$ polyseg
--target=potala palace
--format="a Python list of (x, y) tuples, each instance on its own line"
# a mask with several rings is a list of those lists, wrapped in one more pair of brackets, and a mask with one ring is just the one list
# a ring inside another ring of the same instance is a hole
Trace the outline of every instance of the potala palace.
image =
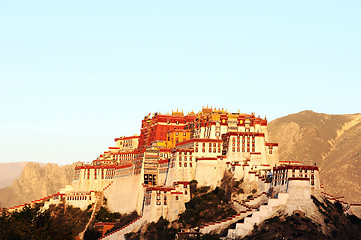
[(231, 173), (235, 180), (240, 180), (258, 187), (254, 198), (244, 199), (240, 196), (232, 200), (238, 212), (234, 217), (199, 227), (200, 233), (207, 233), (235, 222), (244, 217), (244, 223), (237, 223), (236, 228), (229, 230), (227, 238), (233, 238), (246, 235), (253, 229), (254, 224), (258, 224), (271, 216), (281, 209), (287, 213), (301, 211), (311, 218), (317, 218), (317, 213), (312, 206), (311, 195), (318, 196), (322, 194), (319, 178), (319, 170), (317, 166), (305, 166), (297, 162), (279, 160), (278, 144), (270, 142), (268, 138), (267, 119), (252, 114), (232, 113), (225, 110), (205, 107), (198, 113), (191, 112), (187, 114), (177, 110), (169, 114), (153, 113), (143, 118), (139, 135), (115, 138), (115, 144), (89, 164), (76, 167), (72, 185), (67, 186), (48, 200), (45, 205), (63, 203), (85, 209), (91, 204), (97, 204), (100, 197), (106, 197), (109, 210), (124, 213), (128, 213), (136, 210), (141, 217), (119, 230), (105, 237), (104, 239), (122, 239), (127, 232), (137, 230), (144, 223), (158, 220), (161, 216), (170, 221), (176, 220), (179, 214), (185, 211), (185, 203), (190, 200), (190, 182), (195, 179), (199, 186), (210, 186), (214, 188), (220, 185), (225, 172)]

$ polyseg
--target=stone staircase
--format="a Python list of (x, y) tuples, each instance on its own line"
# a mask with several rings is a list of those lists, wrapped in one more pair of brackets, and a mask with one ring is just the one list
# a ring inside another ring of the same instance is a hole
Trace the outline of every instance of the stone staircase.
[(237, 214), (230, 217), (226, 219), (222, 219), (222, 220), (206, 224), (207, 225), (202, 226), (199, 228), (201, 233), (204, 234), (206, 234), (212, 232), (219, 232), (223, 229), (228, 227), (230, 225), (242, 219), (248, 215), (252, 213), (252, 210), (244, 210)]
[(243, 237), (248, 234), (253, 230), (255, 224), (257, 225), (264, 221), (264, 220), (269, 218), (273, 215), (284, 206), (287, 202), (289, 195), (286, 193), (279, 193), (277, 198), (275, 198), (269, 199), (267, 204), (266, 205), (262, 205), (257, 209), (253, 211), (251, 216), (245, 217), (243, 223), (237, 223), (235, 229), (229, 229), (228, 232), (227, 239), (234, 239), (239, 237)]
[(264, 192), (255, 197), (255, 198), (248, 199), (244, 201), (232, 200), (232, 202), (234, 206), (238, 213), (235, 215), (226, 219), (222, 219), (222, 220), (210, 223), (208, 223), (205, 225), (200, 227), (200, 232), (204, 234), (206, 234), (212, 232), (218, 232), (218, 234), (222, 230), (228, 227), (232, 224), (235, 223), (251, 214), (258, 209), (258, 205), (262, 203), (267, 200), (267, 194)]
[[(238, 204), (239, 205), (247, 209), (256, 209), (261, 205), (267, 202), (268, 200), (267, 193), (265, 192), (263, 192), (261, 193), (255, 197), (252, 197), (252, 198), (240, 201), (235, 199), (234, 201), (233, 199), (233, 204), (236, 205)], [(237, 206), (234, 207), (238, 208)]]

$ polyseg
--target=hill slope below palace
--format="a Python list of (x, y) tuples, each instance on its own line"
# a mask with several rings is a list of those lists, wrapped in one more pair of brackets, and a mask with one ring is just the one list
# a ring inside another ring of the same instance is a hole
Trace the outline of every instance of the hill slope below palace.
[(269, 133), (270, 141), (279, 143), (280, 160), (297, 160), (304, 164), (317, 164), (320, 168), (320, 181), (324, 184), (326, 192), (333, 194), (335, 196), (344, 196), (346, 201), (353, 203), (357, 203), (361, 202), (361, 173), (361, 114), (345, 115), (330, 115), (312, 112), (313, 111), (304, 111), (299, 113), (290, 115), (274, 120), (269, 123)]
[(62, 188), (71, 183), (73, 179), (74, 168), (76, 163), (69, 165), (61, 166), (52, 163), (44, 164), (35, 163), (29, 162), (24, 168), (19, 178), (14, 180), (10, 186), (0, 189), (0, 201), (1, 207), (10, 207), (30, 202), (58, 192)]

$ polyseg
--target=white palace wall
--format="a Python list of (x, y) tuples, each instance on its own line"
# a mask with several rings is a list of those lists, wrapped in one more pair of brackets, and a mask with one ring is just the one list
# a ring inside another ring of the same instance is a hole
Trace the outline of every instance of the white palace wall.
[(266, 155), (267, 157), (267, 162), (263, 162), (263, 164), (268, 164), (272, 167), (276, 165), (278, 166), (279, 164), (279, 147), (277, 146), (273, 146), (272, 153), (272, 154), (267, 153)]
[(135, 210), (139, 213), (141, 212), (144, 192), (142, 185), (142, 173), (137, 175), (129, 176), (127, 177), (114, 179), (114, 181), (110, 187), (104, 191), (104, 195), (107, 199), (107, 205), (110, 210), (115, 212), (126, 213), (131, 212)]
[(290, 179), (288, 183), (288, 190), (289, 198), (285, 210), (287, 214), (292, 214), (294, 210), (299, 210), (305, 213), (307, 217), (308, 216), (310, 216), (315, 213), (315, 208), (313, 202), (311, 198), (311, 192), (310, 183), (308, 179), (300, 180), (292, 180)]
[(198, 183), (198, 186), (209, 186), (213, 188), (215, 188), (217, 183), (217, 159), (212, 159), (210, 160), (197, 160), (197, 165), (195, 177)]
[(225, 160), (209, 158), (204, 158), (202, 159), (198, 159), (196, 168), (195, 179), (198, 183), (198, 186), (209, 186), (213, 188), (219, 186), (223, 177), (224, 173), (226, 169), (226, 162)]

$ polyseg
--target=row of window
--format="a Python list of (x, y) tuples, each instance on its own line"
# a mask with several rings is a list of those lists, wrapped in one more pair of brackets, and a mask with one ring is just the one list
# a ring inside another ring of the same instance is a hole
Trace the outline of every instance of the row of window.
[(130, 160), (134, 159), (134, 155), (132, 154), (117, 154), (116, 156), (115, 154), (115, 159), (120, 160)]
[[(250, 152), (251, 149), (253, 153), (254, 151), (255, 153), (255, 149), (253, 146), (252, 150), (250, 147), (244, 148), (246, 147), (242, 147), (242, 152)], [(236, 148), (234, 147), (232, 147), (232, 152), (236, 152)], [(240, 152), (240, 147), (237, 147), (237, 152)]]
[(180, 155), (191, 155), (191, 152), (186, 151), (184, 152), (182, 151), (177, 153)]
[[(162, 199), (161, 198), (161, 195), (157, 195), (156, 198), (158, 200)], [(165, 194), (163, 199), (166, 200), (167, 200), (167, 196)]]
[[(183, 161), (181, 160), (187, 161), (188, 158), (185, 156), (184, 157), (180, 156), (179, 157), (179, 161)], [(190, 156), (189, 159), (189, 161), (192, 161), (192, 156)]]
[[(193, 167), (193, 164), (191, 163), (189, 163), (189, 167)], [(187, 167), (187, 163), (185, 162), (183, 166), (186, 167)], [(182, 163), (180, 161), (179, 166), (180, 167), (182, 167)]]
[[(213, 147), (211, 146), (216, 147), (218, 146), (219, 148), (221, 146), (219, 142), (218, 144), (216, 143), (210, 143), (209, 142), (208, 147)], [(203, 143), (201, 144), (204, 149), (206, 147), (206, 143)], [(199, 145), (197, 141), (195, 144), (195, 147), (198, 147)]]
[[(308, 170), (310, 169), (298, 169), (297, 168), (298, 172), (303, 173), (303, 172), (308, 173), (310, 171), (312, 173), (314, 173), (314, 169)], [(283, 169), (281, 170), (277, 170), (276, 169), (275, 174), (283, 173), (287, 173), (289, 169)], [(296, 168), (292, 168), (292, 172), (294, 173), (296, 172)]]
[[(242, 136), (242, 142), (246, 142), (245, 141), (247, 137), (247, 142), (250, 142), (251, 137), (252, 138), (252, 142), (256, 141), (255, 140), (255, 136), (251, 135), (253, 136), (247, 135), (249, 136)], [(239, 136), (235, 137), (232, 137), (232, 142), (235, 142), (237, 139), (237, 142), (240, 142), (241, 137)]]
[[(145, 200), (145, 205), (150, 205), (151, 203), (151, 199), (149, 198)], [(162, 199), (161, 201), (159, 197), (159, 200), (157, 197), (156, 203), (157, 205), (161, 205), (162, 201)], [(167, 200), (165, 196), (165, 199), (163, 201), (163, 205), (167, 205)], [(179, 200), (179, 197), (177, 196), (174, 198), (177, 200)]]
[[(275, 180), (284, 179), (288, 177), (288, 174), (286, 173), (284, 174), (275, 174), (274, 178)], [(307, 173), (305, 174), (304, 174), (301, 173), (297, 176), (300, 177), (306, 177), (307, 179), (308, 175)], [(311, 174), (311, 179), (315, 179), (314, 174)], [(296, 174), (294, 173), (293, 172), (292, 177), (296, 177)]]
[(68, 202), (70, 200), (87, 200), (87, 199), (91, 200), (91, 196), (68, 196), (67, 198)]
[[(158, 199), (156, 204), (158, 205), (161, 205), (161, 201), (159, 200)], [(167, 205), (167, 200), (164, 200), (164, 203), (162, 204)]]
[[(248, 141), (247, 146), (248, 147), (250, 147), (251, 145)], [(255, 147), (255, 143), (252, 143), (252, 148), (253, 147)], [(233, 141), (232, 146), (235, 147), (235, 143)], [(240, 143), (238, 141), (237, 146), (240, 147)], [(245, 143), (242, 143), (242, 147), (245, 147)]]
[[(213, 148), (213, 153), (217, 153), (217, 149), (215, 148)], [(203, 154), (204, 153), (206, 152), (204, 146), (202, 149)], [(209, 148), (208, 151), (210, 153), (212, 153), (212, 148)], [(195, 149), (195, 152), (198, 152), (199, 151), (197, 146)], [(218, 153), (221, 153), (221, 148), (218, 148)]]

